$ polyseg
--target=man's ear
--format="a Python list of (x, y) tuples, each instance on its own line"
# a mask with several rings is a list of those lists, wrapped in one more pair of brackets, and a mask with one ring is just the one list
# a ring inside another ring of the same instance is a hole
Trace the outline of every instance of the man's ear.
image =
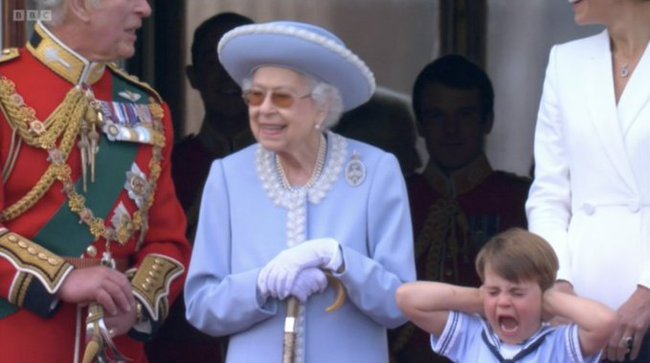
[(483, 121), (483, 132), (484, 134), (488, 134), (490, 133), (493, 126), (494, 118), (494, 114), (495, 113), (491, 112), (490, 113), (486, 115)]
[(197, 87), (196, 83), (197, 77), (194, 66), (192, 65), (187, 65), (185, 68), (185, 72), (187, 77), (190, 84), (193, 89), (197, 89)]
[(70, 0), (66, 2), (67, 9), (65, 10), (75, 15), (79, 19), (84, 22), (90, 21), (90, 11), (89, 13), (90, 8), (94, 4), (90, 4), (91, 0)]

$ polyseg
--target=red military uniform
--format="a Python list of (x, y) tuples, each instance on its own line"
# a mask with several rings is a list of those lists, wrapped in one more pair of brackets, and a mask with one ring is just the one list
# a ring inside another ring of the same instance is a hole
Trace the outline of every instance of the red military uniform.
[[(480, 286), (480, 280), (475, 270), (474, 261), (479, 250), (489, 238), (500, 232), (512, 227), (526, 227), (525, 204), (531, 180), (516, 175), (493, 170), (483, 154), (469, 165), (446, 176), (436, 167), (430, 164), (424, 172), (407, 179), (407, 186), (409, 193), (414, 234), (417, 275), (418, 280), (440, 281), (467, 286)], [(392, 355), (399, 363), (440, 362), (450, 362), (446, 358), (435, 355), (431, 350), (429, 334), (409, 323), (408, 323), (390, 334)]]
[(116, 268), (124, 270), (131, 279), (134, 293), (142, 317), (128, 335), (117, 337), (114, 341), (119, 351), (136, 362), (146, 362), (142, 342), (155, 332), (168, 314), (169, 306), (181, 290), (190, 253), (190, 246), (185, 237), (185, 217), (175, 195), (171, 177), (171, 144), (173, 137), (169, 110), (154, 90), (122, 72), (114, 66), (89, 62), (60, 42), (39, 23), (28, 45), (20, 50), (5, 50), (0, 63), (0, 156), (3, 167), (3, 180), (0, 196), (0, 347), (3, 362), (73, 362), (81, 359), (86, 343), (86, 308), (58, 301), (55, 295), (65, 278), (73, 269), (97, 265), (102, 256), (114, 258)]

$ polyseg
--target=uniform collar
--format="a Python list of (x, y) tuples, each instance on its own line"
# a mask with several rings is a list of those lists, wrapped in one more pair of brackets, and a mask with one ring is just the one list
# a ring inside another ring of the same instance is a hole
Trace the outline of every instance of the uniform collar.
[(27, 48), (33, 56), (54, 72), (68, 81), (75, 85), (84, 83), (91, 85), (97, 82), (101, 77), (105, 69), (105, 63), (91, 62), (67, 46), (44, 26), (39, 20), (35, 26), (33, 34), (27, 45)]
[(429, 163), (423, 173), (428, 184), (439, 193), (446, 196), (455, 196), (468, 192), (484, 181), (493, 171), (493, 170), (484, 154), (480, 154), (477, 158), (464, 167), (450, 173), (450, 175), (445, 175), (439, 167), (432, 162)]

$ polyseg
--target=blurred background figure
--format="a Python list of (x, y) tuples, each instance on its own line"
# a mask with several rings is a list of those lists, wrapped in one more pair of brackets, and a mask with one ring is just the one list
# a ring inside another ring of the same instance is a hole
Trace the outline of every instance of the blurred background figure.
[(202, 125), (198, 134), (189, 136), (176, 144), (173, 156), (173, 175), (179, 200), (188, 214), (188, 229), (191, 238), (191, 231), (195, 228), (200, 192), (207, 176), (211, 162), (215, 159), (223, 157), (254, 142), (248, 124), (247, 108), (241, 97), (241, 89), (231, 78), (218, 60), (216, 47), (223, 34), (237, 26), (253, 23), (252, 19), (236, 13), (229, 12), (218, 14), (206, 20), (195, 30), (191, 50), (192, 63), (186, 67), (186, 74), (191, 86), (199, 92), (205, 109)]
[[(201, 191), (208, 174), (211, 162), (217, 158), (221, 158), (250, 144), (254, 141), (248, 125), (248, 116), (246, 104), (242, 100), (240, 87), (232, 80), (218, 60), (216, 47), (223, 34), (237, 26), (252, 23), (250, 18), (231, 12), (217, 14), (206, 20), (195, 30), (191, 49), (192, 63), (185, 68), (190, 85), (200, 93), (206, 111), (199, 134), (189, 136), (175, 145), (172, 157), (173, 161), (172, 172), (177, 194), (188, 220), (187, 236), (192, 243), (199, 208)], [(210, 337), (191, 326), (185, 319), (185, 307), (183, 299), (178, 299), (172, 308), (168, 319), (157, 337), (147, 345), (147, 354), (150, 360), (157, 363), (189, 362), (222, 363), (227, 344), (227, 337)]]
[(404, 176), (408, 176), (416, 172), (422, 165), (421, 159), (416, 147), (417, 137), (417, 131), (415, 122), (408, 98), (386, 88), (378, 87), (374, 94), (368, 102), (350, 111), (344, 113), (339, 124), (332, 130), (344, 136), (371, 144), (395, 155), (400, 163), (400, 167)]
[[(429, 159), (423, 172), (412, 176), (407, 180), (413, 225), (417, 274), (418, 280), (439, 281), (466, 286), (480, 286), (480, 280), (474, 268), (474, 261), (477, 253), (489, 238), (509, 227), (526, 227), (524, 207), (530, 183), (529, 179), (493, 169), (484, 152), (485, 137), (491, 131), (494, 119), (494, 93), (491, 82), (484, 70), (460, 55), (446, 55), (425, 66), (415, 81), (412, 97), (413, 107), (420, 133), (425, 139)], [(437, 362), (449, 362), (446, 358), (435, 356), (430, 347), (429, 334), (410, 323), (390, 333), (391, 347), (394, 361), (402, 363)]]

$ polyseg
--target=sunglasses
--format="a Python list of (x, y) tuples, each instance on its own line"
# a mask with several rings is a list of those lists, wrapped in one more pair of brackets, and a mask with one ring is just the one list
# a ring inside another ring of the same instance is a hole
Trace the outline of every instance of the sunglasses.
[(255, 89), (243, 91), (242, 97), (248, 106), (260, 106), (264, 101), (268, 93), (270, 93), (270, 99), (272, 104), (276, 107), (285, 109), (291, 107), (297, 99), (303, 99), (311, 96), (311, 92), (303, 96), (297, 96), (287, 91), (278, 90), (266, 91)]

